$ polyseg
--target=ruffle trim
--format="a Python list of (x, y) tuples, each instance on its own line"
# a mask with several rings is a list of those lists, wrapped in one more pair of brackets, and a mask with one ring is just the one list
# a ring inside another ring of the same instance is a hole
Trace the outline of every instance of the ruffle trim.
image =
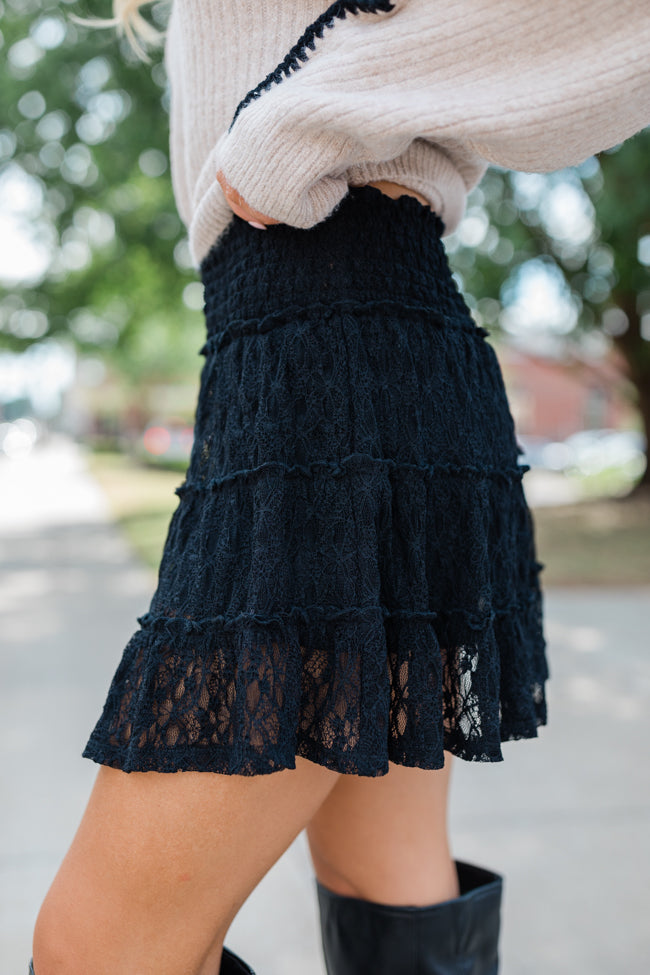
[[(386, 620), (400, 619), (431, 622), (449, 616), (460, 615), (471, 630), (480, 631), (499, 617), (527, 610), (538, 596), (532, 590), (528, 599), (510, 602), (507, 606), (495, 607), (480, 613), (474, 613), (462, 607), (447, 609), (443, 612), (418, 610), (392, 609), (382, 605), (352, 606), (343, 608), (313, 605), (306, 607), (293, 606), (283, 613), (270, 614), (242, 613), (233, 618), (224, 614), (196, 619), (190, 616), (169, 615), (147, 612), (136, 619), (142, 628), (167, 629), (171, 635), (176, 624), (188, 632), (202, 632), (208, 628), (228, 631), (252, 625), (264, 627), (301, 622), (307, 624), (313, 620), (331, 622), (368, 614), (374, 617), (380, 615)], [(545, 567), (543, 563), (535, 562), (534, 569), (539, 573)]]
[(445, 751), (467, 761), (502, 762), (501, 742), (538, 736), (538, 727), (547, 723), (544, 682), (548, 676), (542, 631), (534, 621), (539, 619), (539, 593), (533, 584), (526, 607), (508, 607), (486, 615), (479, 630), (468, 612), (386, 612), (385, 607), (361, 607), (318, 620), (317, 607), (295, 610), (281, 617), (250, 614), (240, 632), (220, 630), (217, 619), (194, 620), (142, 617), (143, 628), (131, 638), (111, 688), (104, 711), (84, 751), (84, 757), (127, 771), (209, 771), (227, 774), (258, 775), (294, 767), (296, 755), (343, 773), (380, 777), (388, 771), (388, 761), (411, 767), (443, 768)]
[[(421, 320), (423, 316), (431, 325), (462, 330), (477, 338), (487, 338), (490, 334), (489, 330), (476, 324), (472, 320), (451, 317), (430, 306), (392, 299), (377, 299), (373, 301), (356, 301), (349, 299), (339, 299), (327, 303), (313, 302), (303, 307), (293, 305), (256, 317), (232, 320), (225, 328), (211, 334), (199, 351), (203, 356), (217, 352), (232, 340), (245, 335), (255, 335), (264, 334), (275, 328), (297, 320), (308, 321), (314, 319), (320, 324), (327, 322), (342, 312), (360, 312), (365, 315), (378, 310), (391, 310), (397, 317), (404, 318), (412, 314)], [(206, 304), (204, 311), (209, 315), (209, 310)]]
[(461, 465), (446, 463), (423, 465), (405, 462), (398, 462), (391, 458), (376, 458), (366, 454), (355, 453), (336, 461), (330, 460), (315, 460), (305, 465), (298, 464), (290, 465), (280, 461), (269, 461), (252, 468), (243, 468), (201, 483), (194, 482), (189, 479), (175, 489), (175, 493), (181, 498), (189, 493), (204, 493), (216, 490), (222, 485), (241, 479), (264, 475), (273, 472), (287, 476), (314, 477), (319, 470), (331, 477), (346, 476), (352, 467), (368, 466), (393, 470), (418, 472), (433, 476), (442, 475), (477, 478), (489, 478), (502, 479), (507, 482), (516, 482), (521, 480), (526, 472), (530, 470), (530, 465), (520, 464), (515, 467), (493, 467), (482, 465)]

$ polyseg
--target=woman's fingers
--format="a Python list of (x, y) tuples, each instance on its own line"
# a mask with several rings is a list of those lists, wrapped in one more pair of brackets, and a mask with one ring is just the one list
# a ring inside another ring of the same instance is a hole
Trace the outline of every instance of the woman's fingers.
[(221, 186), (227, 201), (234, 213), (240, 218), (245, 220), (258, 229), (266, 229), (266, 225), (278, 224), (279, 221), (265, 215), (250, 207), (239, 193), (229, 184), (221, 170), (219, 170), (216, 175), (217, 180)]
[[(215, 176), (223, 191), (228, 204), (236, 215), (258, 229), (266, 229), (266, 226), (280, 223), (280, 221), (265, 215), (249, 206), (238, 191), (231, 186), (220, 168)], [(425, 206), (429, 207), (429, 203), (424, 196), (413, 190), (391, 181), (381, 180), (369, 183), (385, 194), (395, 199), (402, 195), (409, 195), (414, 197)]]

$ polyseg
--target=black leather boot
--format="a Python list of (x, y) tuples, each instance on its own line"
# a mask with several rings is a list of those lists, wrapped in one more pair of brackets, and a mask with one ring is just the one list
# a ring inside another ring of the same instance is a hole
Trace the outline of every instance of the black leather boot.
[[(255, 975), (254, 971), (240, 958), (228, 949), (223, 947), (222, 957), (219, 975)], [(35, 975), (32, 961), (30, 959), (28, 975)]]
[(320, 912), (323, 949), (328, 975), (498, 975), (498, 946), (503, 879), (500, 875), (470, 864), (455, 861), (459, 880), (460, 897), (426, 907), (386, 905), (336, 894), (316, 881)]
[(252, 968), (240, 958), (224, 946), (223, 950), (220, 971), (220, 975), (255, 975)]

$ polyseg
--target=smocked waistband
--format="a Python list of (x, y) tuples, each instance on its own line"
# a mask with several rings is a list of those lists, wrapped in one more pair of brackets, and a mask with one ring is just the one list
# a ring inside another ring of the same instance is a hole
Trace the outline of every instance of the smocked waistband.
[(326, 220), (305, 231), (279, 223), (261, 232), (236, 216), (201, 263), (200, 271), (205, 291), (205, 311), (209, 334), (222, 330), (230, 321), (271, 316), (293, 308), (326, 308), (383, 302), (431, 308), (437, 315), (472, 323), (468, 309), (454, 282), (441, 238), (445, 226), (438, 215), (407, 195), (394, 200), (372, 186), (353, 187), (335, 211)]

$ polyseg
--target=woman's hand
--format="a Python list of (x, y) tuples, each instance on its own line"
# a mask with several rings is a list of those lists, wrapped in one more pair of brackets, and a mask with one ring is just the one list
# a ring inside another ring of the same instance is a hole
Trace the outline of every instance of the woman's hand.
[(278, 224), (279, 221), (265, 215), (249, 207), (241, 195), (229, 184), (221, 170), (219, 170), (216, 175), (217, 180), (221, 186), (227, 201), (234, 213), (242, 219), (246, 220), (252, 226), (258, 229), (266, 229), (266, 225)]
[[(266, 226), (279, 223), (279, 221), (265, 215), (251, 208), (236, 190), (229, 184), (221, 170), (218, 170), (216, 178), (221, 186), (227, 201), (234, 213), (242, 219), (246, 220), (250, 225), (258, 229), (266, 229)], [(422, 205), (429, 206), (428, 202), (422, 195), (399, 184), (389, 181), (381, 180), (367, 184), (375, 187), (385, 194), (395, 199), (402, 195), (409, 195), (415, 197)]]
[(414, 197), (424, 206), (429, 207), (427, 199), (419, 193), (393, 181), (379, 180), (367, 184), (376, 188), (393, 199), (397, 199), (402, 195), (408, 195)]

